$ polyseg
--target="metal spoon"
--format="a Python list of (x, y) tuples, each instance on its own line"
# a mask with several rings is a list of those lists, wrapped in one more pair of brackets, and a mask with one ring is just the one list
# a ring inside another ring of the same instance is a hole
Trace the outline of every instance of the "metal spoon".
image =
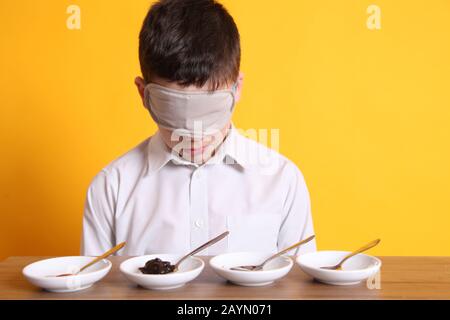
[(266, 264), (273, 259), (297, 247), (310, 241), (315, 238), (315, 235), (313, 235), (309, 237), (299, 242), (298, 242), (291, 246), (273, 255), (267, 259), (262, 263), (258, 265), (250, 265), (234, 267), (230, 268), (231, 270), (238, 271), (258, 271), (262, 270), (265, 264)]
[(229, 231), (227, 231), (210, 240), (204, 244), (195, 249), (191, 252), (184, 256), (175, 264), (173, 272), (176, 272), (183, 261), (189, 257), (199, 252), (212, 245), (226, 237), (229, 233)]
[(116, 252), (125, 246), (126, 242), (123, 242), (109, 250), (103, 254), (97, 257), (87, 264), (85, 265), (81, 268), (75, 273), (70, 273), (60, 274), (52, 277), (63, 277), (76, 275), (78, 274), (87, 268)]
[(379, 239), (377, 239), (373, 241), (356, 250), (351, 253), (347, 255), (337, 264), (333, 266), (329, 266), (321, 267), (321, 269), (334, 270), (342, 270), (342, 264), (347, 260), (352, 257), (369, 249), (375, 246), (382, 240)]

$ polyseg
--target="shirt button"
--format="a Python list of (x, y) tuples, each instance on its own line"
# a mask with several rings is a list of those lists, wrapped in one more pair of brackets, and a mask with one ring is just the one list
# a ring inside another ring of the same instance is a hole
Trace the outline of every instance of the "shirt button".
[(196, 177), (196, 179), (200, 179), (201, 177), (201, 173), (199, 172), (197, 172)]
[(204, 220), (199, 220), (201, 219), (197, 220), (195, 223), (195, 226), (199, 228), (202, 228), (204, 224), (203, 221)]

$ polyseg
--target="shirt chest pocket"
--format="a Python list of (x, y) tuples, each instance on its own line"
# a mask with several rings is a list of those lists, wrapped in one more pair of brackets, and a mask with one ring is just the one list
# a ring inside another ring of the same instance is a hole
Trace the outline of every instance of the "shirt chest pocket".
[(250, 214), (248, 215), (231, 215), (227, 216), (227, 227), (230, 232), (228, 239), (228, 252), (247, 251), (277, 252), (277, 243), (281, 222), (281, 216), (277, 214)]

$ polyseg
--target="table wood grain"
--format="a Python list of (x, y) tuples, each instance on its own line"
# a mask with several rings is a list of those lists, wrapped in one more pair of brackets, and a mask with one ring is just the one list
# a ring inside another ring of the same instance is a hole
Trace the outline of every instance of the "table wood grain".
[[(47, 258), (48, 257), (10, 257), (0, 263), (0, 299), (129, 299), (133, 300), (144, 299), (204, 300), (209, 299), (307, 299), (450, 299), (450, 257), (381, 257), (383, 264), (380, 276), (380, 289), (369, 289), (365, 281), (357, 285), (341, 287), (322, 284), (313, 280), (295, 264), (287, 276), (271, 285), (263, 287), (242, 287), (227, 282), (215, 274), (208, 264), (198, 278), (182, 287), (168, 291), (158, 291), (146, 290), (131, 283), (119, 272), (119, 265), (126, 257), (109, 257), (113, 264), (112, 270), (105, 278), (90, 288), (79, 292), (71, 293), (52, 293), (41, 290), (28, 283), (21, 273), (23, 267), (32, 262)], [(209, 257), (200, 257), (207, 262)]]

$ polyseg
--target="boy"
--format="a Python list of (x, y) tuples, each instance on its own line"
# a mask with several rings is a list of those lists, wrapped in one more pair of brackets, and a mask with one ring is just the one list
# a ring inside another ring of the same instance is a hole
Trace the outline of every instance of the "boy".
[[(240, 60), (240, 37), (233, 19), (222, 5), (213, 0), (162, 0), (151, 6), (140, 32), (139, 56), (143, 78), (136, 78), (135, 83), (143, 103), (160, 129), (155, 134), (104, 168), (93, 180), (88, 190), (83, 221), (82, 254), (96, 256), (124, 240), (128, 243), (119, 255), (139, 255), (157, 253), (185, 253), (227, 230), (231, 231), (228, 237), (202, 252), (207, 255), (238, 251), (256, 251), (275, 252), (313, 234), (313, 229), (308, 192), (301, 173), (294, 164), (276, 152), (242, 136), (231, 124), (231, 115), (242, 91), (243, 75), (239, 72)], [(296, 254), (315, 250), (315, 241), (310, 242), (290, 254)]]

